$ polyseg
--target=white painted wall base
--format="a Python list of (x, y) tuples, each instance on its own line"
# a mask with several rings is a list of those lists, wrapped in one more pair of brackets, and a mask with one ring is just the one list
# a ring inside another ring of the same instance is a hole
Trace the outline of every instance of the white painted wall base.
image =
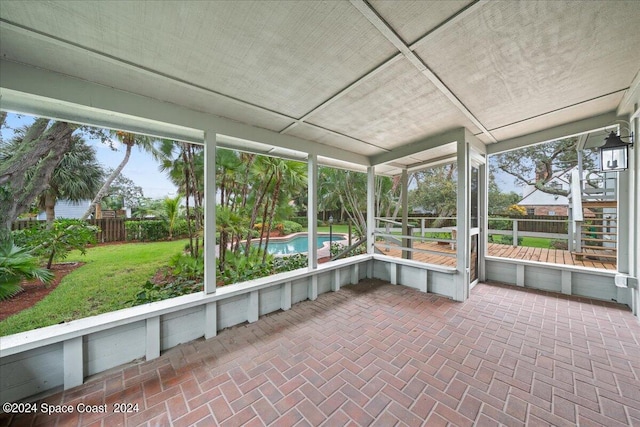
[(616, 287), (614, 283), (615, 271), (601, 270), (547, 263), (534, 262), (501, 258), (487, 257), (486, 264), (487, 280), (554, 292), (616, 302), (632, 306), (632, 289)]
[[(343, 286), (357, 282), (368, 276), (413, 288), (423, 292), (436, 293), (450, 298), (454, 298), (457, 273), (456, 269), (374, 254), (354, 257), (321, 265), (315, 270), (304, 269), (220, 288), (213, 294), (200, 293), (136, 307), (0, 338), (0, 400), (8, 402), (21, 400), (63, 387), (68, 388), (81, 384), (85, 377), (143, 358), (150, 360), (159, 356), (160, 352), (189, 341), (203, 337), (212, 339), (219, 330), (245, 322), (254, 322), (262, 315), (279, 310), (288, 310), (296, 302), (314, 298), (319, 294), (339, 290)], [(624, 303), (632, 305), (632, 289), (619, 289), (613, 283), (615, 272), (576, 268), (551, 264), (529, 263), (492, 258), (487, 260), (487, 274), (488, 280)]]

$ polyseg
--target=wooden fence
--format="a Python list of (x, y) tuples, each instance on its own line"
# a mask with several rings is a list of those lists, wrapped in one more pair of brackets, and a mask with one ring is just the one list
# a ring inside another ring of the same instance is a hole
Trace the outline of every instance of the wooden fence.
[[(100, 243), (125, 241), (126, 239), (125, 221), (135, 221), (135, 219), (125, 218), (105, 218), (101, 219), (92, 219), (86, 220), (87, 224), (98, 226), (101, 232), (96, 233), (96, 241)], [(14, 222), (12, 225), (12, 230), (20, 230), (30, 228), (38, 224), (43, 224), (47, 222), (44, 220), (20, 220)]]

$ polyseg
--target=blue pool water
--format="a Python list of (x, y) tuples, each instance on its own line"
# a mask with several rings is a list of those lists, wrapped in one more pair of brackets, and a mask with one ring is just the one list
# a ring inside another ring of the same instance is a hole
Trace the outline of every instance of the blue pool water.
[[(270, 240), (267, 249), (268, 253), (276, 255), (289, 255), (299, 253), (304, 253), (308, 252), (308, 236), (304, 235), (300, 235), (291, 239), (283, 240)], [(323, 246), (324, 242), (328, 242), (330, 240), (330, 236), (326, 236), (318, 236), (317, 241), (317, 247), (320, 248)], [(342, 236), (334, 235), (332, 241), (335, 242), (342, 239)], [(258, 246), (257, 242), (254, 246)]]

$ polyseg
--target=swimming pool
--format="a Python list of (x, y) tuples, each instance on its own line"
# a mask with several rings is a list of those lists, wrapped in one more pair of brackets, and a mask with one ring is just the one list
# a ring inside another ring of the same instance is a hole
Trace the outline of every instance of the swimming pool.
[[(274, 255), (290, 255), (298, 253), (304, 253), (308, 252), (308, 237), (307, 233), (298, 233), (291, 237), (279, 238), (271, 238), (267, 248), (267, 252)], [(331, 237), (327, 234), (323, 234), (317, 236), (317, 248), (323, 248), (329, 241)], [(332, 238), (333, 243), (344, 240), (344, 236), (341, 234), (334, 234)], [(258, 246), (260, 242), (256, 242), (251, 245)]]

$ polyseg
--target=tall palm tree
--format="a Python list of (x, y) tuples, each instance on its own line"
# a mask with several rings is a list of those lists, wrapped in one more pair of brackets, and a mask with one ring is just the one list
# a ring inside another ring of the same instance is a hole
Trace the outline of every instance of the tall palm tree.
[[(306, 186), (307, 178), (307, 169), (305, 164), (299, 162), (277, 158), (271, 158), (269, 162), (274, 170), (275, 182), (271, 196), (271, 204), (269, 211), (265, 248), (268, 246), (271, 231), (275, 217), (276, 209), (278, 203), (290, 197), (301, 190)], [(267, 252), (266, 249), (263, 254), (263, 262), (266, 262)]]
[(155, 159), (159, 159), (159, 153), (154, 144), (156, 140), (148, 136), (130, 133), (123, 131), (112, 131), (112, 133), (121, 143), (125, 145), (125, 155), (122, 161), (111, 173), (95, 196), (87, 210), (81, 219), (87, 219), (94, 209), (96, 205), (100, 203), (107, 194), (112, 183), (121, 172), (128, 162), (130, 158), (131, 152), (134, 145), (138, 146), (142, 150), (151, 154)]
[(47, 227), (50, 227), (55, 219), (55, 205), (57, 200), (66, 199), (75, 202), (92, 198), (98, 190), (102, 181), (104, 172), (97, 160), (95, 150), (86, 144), (81, 137), (73, 134), (71, 149), (63, 157), (60, 163), (56, 168), (49, 182), (49, 187), (38, 196), (37, 200), (38, 206), (46, 212)]
[(190, 143), (168, 140), (162, 140), (159, 144), (157, 153), (160, 161), (160, 171), (167, 173), (172, 182), (179, 188), (179, 192), (184, 195), (189, 237), (189, 249), (192, 256), (199, 257), (199, 240), (204, 220), (203, 202), (204, 198), (204, 152), (202, 148)]
[(180, 216), (181, 212), (180, 203), (182, 199), (182, 195), (178, 195), (173, 198), (166, 197), (163, 202), (164, 212), (166, 216), (169, 228), (169, 240), (172, 240), (173, 236), (173, 233), (176, 223)]

